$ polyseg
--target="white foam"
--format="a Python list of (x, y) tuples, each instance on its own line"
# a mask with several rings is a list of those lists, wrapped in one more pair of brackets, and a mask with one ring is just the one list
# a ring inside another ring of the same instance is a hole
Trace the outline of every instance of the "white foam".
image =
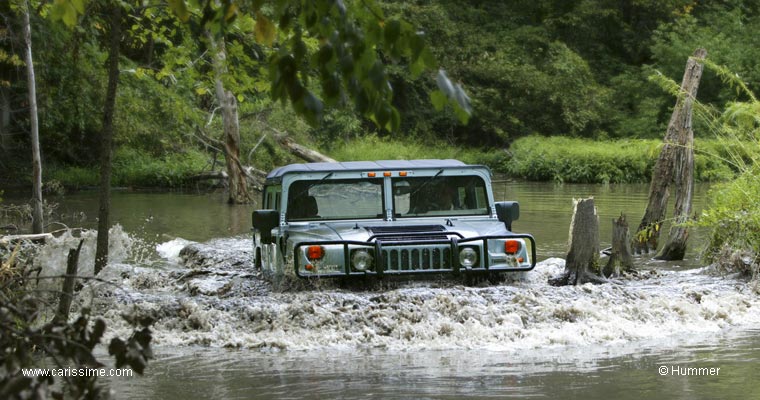
[(175, 238), (175, 239), (156, 245), (156, 250), (160, 256), (169, 261), (175, 262), (179, 261), (179, 254), (182, 249), (183, 248), (192, 242), (188, 240), (180, 238)]
[[(211, 251), (214, 256), (201, 265), (168, 270), (124, 264), (106, 276), (122, 286), (119, 290), (97, 289), (92, 306), (103, 313), (108, 323), (109, 334), (126, 336), (130, 327), (122, 321), (121, 315), (134, 311), (150, 314), (157, 319), (152, 329), (156, 345), (180, 346), (195, 345), (273, 350), (369, 349), (430, 350), (481, 349), (509, 352), (560, 347), (580, 348), (591, 345), (622, 344), (666, 339), (679, 335), (710, 336), (736, 326), (750, 329), (760, 327), (760, 301), (751, 284), (732, 277), (713, 277), (702, 271), (663, 271), (615, 284), (551, 287), (546, 281), (563, 270), (564, 260), (547, 259), (516, 282), (479, 288), (460, 286), (437, 288), (415, 285), (387, 291), (352, 291), (327, 289), (288, 293), (272, 293), (261, 289), (262, 284), (249, 262), (239, 261), (249, 258), (250, 238), (217, 240), (204, 244), (204, 251)], [(159, 254), (168, 259), (176, 258), (188, 241), (176, 239), (156, 246)], [(234, 256), (236, 262), (223, 262)]]

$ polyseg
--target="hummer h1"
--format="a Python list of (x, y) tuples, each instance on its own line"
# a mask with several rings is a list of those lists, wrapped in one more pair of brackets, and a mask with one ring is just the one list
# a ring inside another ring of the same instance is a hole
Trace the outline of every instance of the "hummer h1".
[(303, 278), (363, 277), (434, 273), (443, 274), (494, 274), (531, 270), (536, 263), (535, 242), (531, 235), (512, 233), (512, 223), (519, 218), (519, 204), (513, 201), (494, 201), (490, 170), (485, 166), (465, 164), (456, 160), (391, 160), (382, 161), (292, 164), (275, 169), (268, 174), (263, 191), (263, 209), (254, 211), (253, 220), (255, 264), (269, 277), (293, 276)]

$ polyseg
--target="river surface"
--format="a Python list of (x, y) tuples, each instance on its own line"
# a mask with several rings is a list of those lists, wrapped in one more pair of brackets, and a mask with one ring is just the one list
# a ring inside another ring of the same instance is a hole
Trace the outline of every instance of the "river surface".
[[(417, 282), (381, 290), (359, 291), (325, 287), (299, 292), (273, 292), (251, 267), (250, 214), (254, 206), (227, 206), (220, 194), (114, 192), (111, 264), (101, 275), (119, 286), (90, 281), (81, 292), (76, 307), (89, 306), (103, 315), (109, 325), (108, 335), (125, 335), (130, 329), (120, 315), (135, 312), (154, 316), (155, 357), (142, 377), (110, 379), (115, 398), (278, 398), (452, 399), (457, 398), (657, 398), (661, 399), (756, 398), (760, 395), (760, 300), (757, 287), (737, 277), (717, 275), (698, 261), (702, 233), (694, 231), (687, 259), (681, 262), (655, 262), (639, 257), (640, 276), (613, 284), (555, 288), (548, 285), (546, 279), (562, 271), (573, 198), (594, 196), (599, 210), (602, 247), (609, 245), (612, 219), (625, 212), (634, 227), (643, 213), (648, 188), (644, 185), (563, 185), (499, 182), (494, 185), (499, 199), (519, 200), (522, 214), (513, 229), (536, 236), (540, 262), (535, 270), (500, 285), (472, 287), (443, 282)], [(97, 194), (81, 192), (58, 199), (53, 218), (70, 226), (93, 227), (97, 213)], [(45, 247), (36, 261), (50, 276), (61, 272), (67, 250), (77, 242), (74, 238), (64, 237)], [(83, 233), (86, 240), (80, 262), (86, 275), (94, 257), (94, 232)], [(697, 188), (695, 209), (704, 206), (705, 188)], [(4, 205), (15, 200), (6, 193)]]

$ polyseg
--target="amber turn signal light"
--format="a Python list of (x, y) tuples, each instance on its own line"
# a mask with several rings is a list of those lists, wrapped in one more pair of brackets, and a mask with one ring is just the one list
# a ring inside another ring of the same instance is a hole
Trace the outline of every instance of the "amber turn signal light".
[(307, 258), (310, 260), (316, 260), (320, 259), (324, 257), (324, 249), (322, 246), (316, 245), (312, 245), (307, 248)]
[(504, 245), (505, 251), (508, 254), (514, 254), (518, 253), (521, 247), (521, 245), (519, 241), (515, 240), (507, 240)]

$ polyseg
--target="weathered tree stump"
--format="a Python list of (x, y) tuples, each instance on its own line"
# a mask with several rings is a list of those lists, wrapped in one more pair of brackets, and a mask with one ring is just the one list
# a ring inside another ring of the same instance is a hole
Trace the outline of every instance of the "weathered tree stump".
[(664, 145), (654, 167), (647, 207), (632, 244), (637, 254), (647, 253), (656, 250), (662, 223), (665, 218), (670, 186), (675, 181), (676, 191), (675, 230), (671, 229), (668, 244), (656, 258), (670, 260), (683, 259), (688, 233), (681, 223), (686, 221), (691, 209), (691, 199), (693, 187), (693, 150), (692, 105), (697, 93), (703, 69), (702, 61), (708, 55), (705, 49), (697, 49), (687, 63), (678, 98), (669, 123), (664, 141)]
[(599, 225), (598, 216), (593, 197), (586, 199), (574, 199), (574, 210), (570, 227), (569, 250), (566, 259), (565, 270), (562, 275), (549, 279), (549, 283), (554, 286), (575, 285), (583, 284), (588, 282), (601, 283), (606, 281), (594, 273), (598, 269), (599, 261)]
[(631, 243), (628, 225), (625, 215), (621, 214), (620, 218), (612, 220), (613, 228), (611, 254), (605, 267), (603, 268), (602, 273), (605, 277), (620, 276), (625, 271), (629, 271), (633, 270), (633, 262), (631, 248)]

